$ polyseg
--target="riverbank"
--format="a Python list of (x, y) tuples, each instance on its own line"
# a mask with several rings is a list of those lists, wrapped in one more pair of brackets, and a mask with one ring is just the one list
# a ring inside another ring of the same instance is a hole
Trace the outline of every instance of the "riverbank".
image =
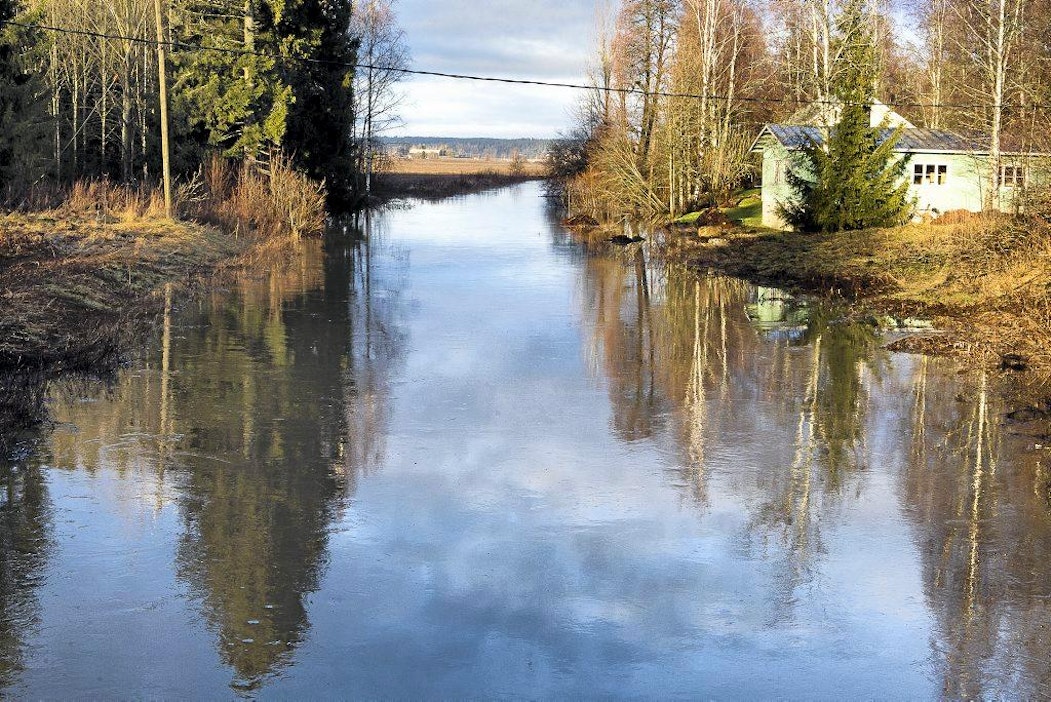
[(229, 237), (213, 227), (160, 219), (145, 219), (126, 222), (102, 222), (75, 212), (0, 215), (0, 370), (27, 368), (61, 371), (90, 369), (113, 353), (127, 333), (152, 316), (163, 302), (164, 285), (187, 286), (199, 281), (246, 250), (249, 240)]
[(495, 159), (432, 158), (428, 159), (392, 159), (385, 164), (384, 170), (375, 176), (374, 196), (380, 203), (405, 198), (416, 198), (433, 200), (491, 190), (546, 177), (546, 168), (545, 164), (523, 160)]
[(214, 227), (150, 216), (125, 220), (64, 209), (39, 213), (0, 215), (0, 453), (6, 453), (17, 441), (20, 432), (46, 419), (46, 388), (51, 379), (75, 374), (104, 378), (116, 370), (125, 357), (151, 329), (173, 293), (202, 285), (224, 269), (237, 267), (263, 245), (258, 240), (226, 234)]
[(696, 229), (671, 228), (664, 244), (667, 252), (702, 270), (714, 270), (767, 285), (841, 297), (852, 305), (853, 313), (887, 326), (915, 326), (915, 319), (929, 322), (937, 332), (911, 335), (893, 345), (898, 350), (964, 357), (977, 364), (1032, 368), (1045, 372), (1051, 371), (1051, 243), (1046, 227), (1005, 217), (976, 217), (895, 228), (823, 235), (776, 231), (737, 226), (703, 227)]
[(377, 202), (384, 203), (399, 199), (414, 198), (434, 200), (492, 190), (538, 179), (534, 176), (514, 175), (490, 172), (486, 173), (442, 174), (420, 174), (400, 173), (384, 174), (377, 179), (373, 197)]
[[(701, 271), (711, 271), (794, 292), (837, 297), (846, 303), (850, 316), (891, 330), (907, 328), (914, 332), (890, 345), (896, 350), (957, 357), (977, 366), (1035, 370), (1039, 376), (1051, 374), (1051, 227), (1037, 220), (1021, 220), (1005, 216), (963, 216), (898, 228), (824, 234), (785, 232), (748, 226), (718, 214), (699, 217), (698, 222), (670, 224), (657, 239), (661, 254)], [(599, 241), (620, 232), (598, 227), (585, 235)]]

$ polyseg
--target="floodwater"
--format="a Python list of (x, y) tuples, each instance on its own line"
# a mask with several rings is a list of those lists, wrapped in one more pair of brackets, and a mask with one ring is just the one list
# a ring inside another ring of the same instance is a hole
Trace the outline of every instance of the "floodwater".
[(659, 263), (645, 246), (595, 254), (566, 236), (532, 184), (384, 213), (368, 223), (368, 243), (337, 237), (309, 244), (280, 271), (174, 309), (141, 359), (107, 387), (77, 382), (52, 386), (51, 427), (34, 451), (0, 470), (0, 696), (19, 698), (788, 698), (1030, 698), (1051, 696), (1051, 516), (1047, 451), (1039, 438), (1013, 433), (991, 381), (938, 361), (886, 352), (870, 329), (839, 323), (832, 313), (735, 280), (701, 276)]

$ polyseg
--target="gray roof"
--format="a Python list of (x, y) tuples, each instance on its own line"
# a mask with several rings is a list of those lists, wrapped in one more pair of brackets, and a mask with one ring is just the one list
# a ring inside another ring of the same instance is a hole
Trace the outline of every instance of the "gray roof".
[[(964, 153), (989, 153), (987, 144), (975, 138), (965, 136), (949, 131), (924, 128), (903, 129), (894, 151), (899, 152), (941, 152)], [(814, 126), (769, 124), (764, 129), (756, 143), (756, 147), (767, 132), (788, 149), (800, 149), (812, 142), (821, 143), (823, 139), (822, 128)], [(895, 130), (885, 128), (882, 132), (882, 139), (889, 137)]]

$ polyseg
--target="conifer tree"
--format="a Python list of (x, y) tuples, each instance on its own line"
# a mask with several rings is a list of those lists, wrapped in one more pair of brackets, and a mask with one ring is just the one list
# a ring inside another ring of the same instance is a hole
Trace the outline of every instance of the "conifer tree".
[[(184, 50), (175, 52), (178, 143), (182, 145), (179, 168), (189, 170), (201, 162), (208, 149), (218, 149), (228, 157), (263, 160), (269, 151), (282, 148), (292, 157), (296, 166), (315, 178), (326, 179), (331, 194), (338, 200), (350, 200), (354, 168), (352, 84), (356, 47), (348, 32), (353, 0), (240, 0), (237, 14), (217, 13), (212, 0), (180, 0), (179, 23), (175, 29), (182, 43), (221, 49), (217, 51)], [(232, 46), (246, 50), (241, 52), (223, 51)]]
[(890, 130), (885, 122), (875, 127), (869, 126), (877, 76), (877, 50), (868, 18), (867, 0), (847, 0), (837, 23), (838, 41), (842, 43), (834, 76), (833, 93), (840, 109), (839, 119), (820, 140), (813, 139), (800, 151), (796, 165), (788, 173), (788, 181), (796, 196), (796, 202), (782, 205), (782, 216), (798, 230), (831, 232), (901, 224), (909, 217), (912, 206), (904, 174), (909, 159), (895, 156), (894, 149), (901, 135), (901, 128)]
[(354, 107), (353, 82), (355, 73), (352, 67), (357, 57), (357, 42), (349, 31), (354, 3), (350, 0), (310, 0), (301, 4), (297, 26), (312, 38), (312, 55), (324, 61), (291, 64), (295, 71), (288, 74), (294, 97), (289, 114), (285, 147), (294, 157), (299, 167), (312, 177), (325, 180), (332, 205), (343, 206), (353, 204), (355, 196), (357, 159), (357, 146), (354, 140)]
[[(47, 127), (47, 116), (38, 97), (44, 92), (44, 85), (32, 69), (41, 62), (40, 52), (45, 51), (45, 41), (38, 31), (15, 25), (0, 25), (0, 188), (6, 188), (20, 181), (25, 184), (39, 177), (43, 170), (43, 155), (46, 149)], [(0, 0), (0, 21), (13, 20), (19, 11), (17, 0)], [(27, 24), (40, 18), (26, 17)]]

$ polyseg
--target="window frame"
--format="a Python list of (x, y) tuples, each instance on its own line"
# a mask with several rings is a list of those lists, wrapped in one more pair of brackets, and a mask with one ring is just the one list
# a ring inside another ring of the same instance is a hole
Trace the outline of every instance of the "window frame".
[(1021, 165), (1011, 164), (1001, 164), (998, 176), (998, 187), (1002, 188), (1021, 189), (1025, 187), (1026, 179), (1025, 167)]
[(914, 164), (912, 180), (912, 185), (917, 186), (943, 186), (947, 184), (949, 171), (949, 163), (939, 162), (921, 162)]

